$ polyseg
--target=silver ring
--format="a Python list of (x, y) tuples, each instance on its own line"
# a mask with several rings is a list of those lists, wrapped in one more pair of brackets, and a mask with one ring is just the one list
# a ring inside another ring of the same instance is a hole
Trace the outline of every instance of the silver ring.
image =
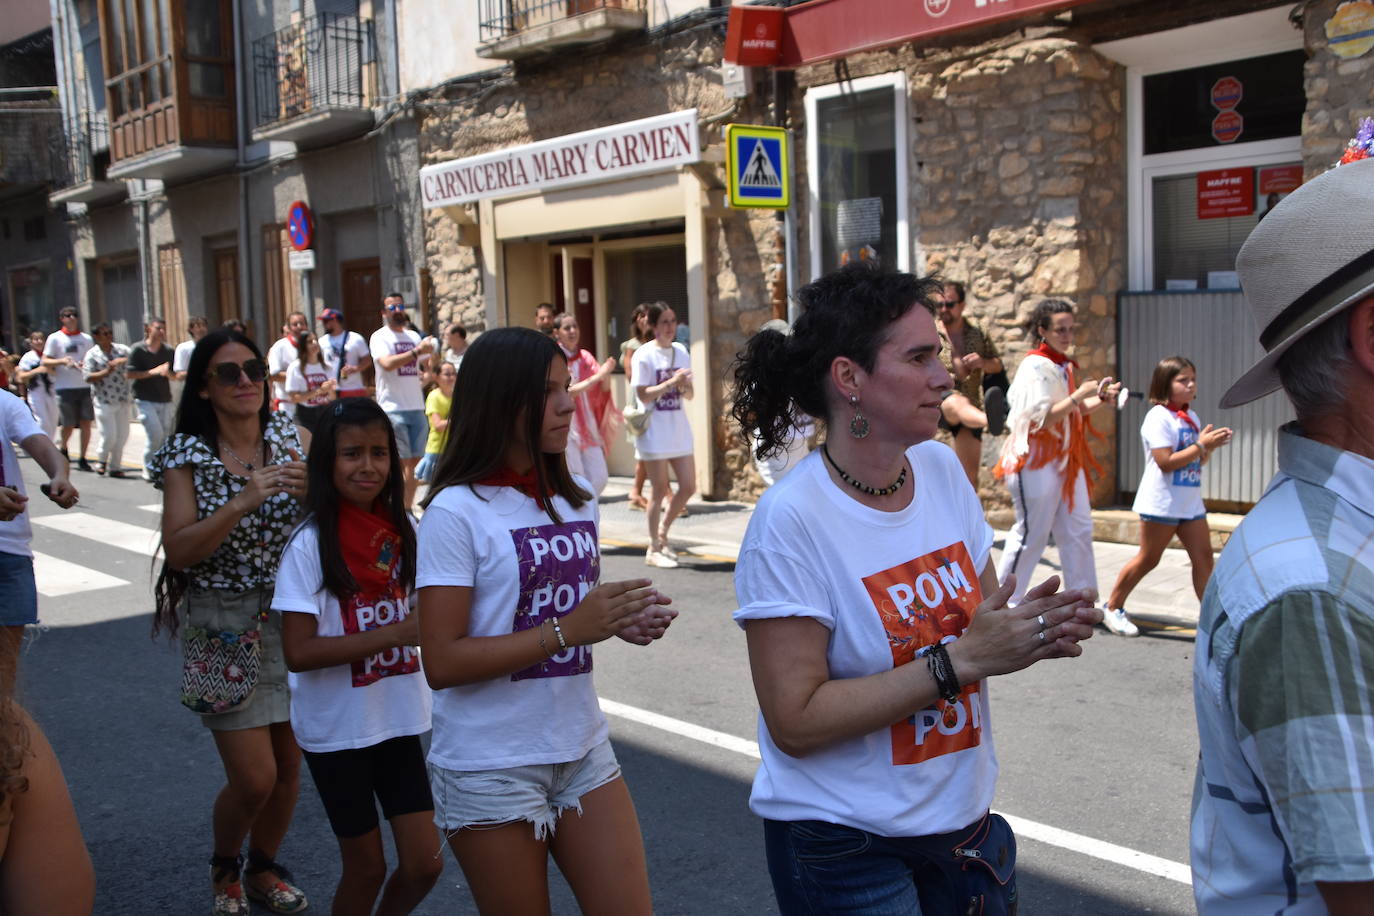
[(1046, 628), (1046, 622), (1042, 614), (1037, 616), (1037, 621), (1039, 625), (1041, 632)]
[(1037, 634), (1039, 641), (1042, 643), (1046, 641), (1046, 638), (1044, 630), (1040, 630)]

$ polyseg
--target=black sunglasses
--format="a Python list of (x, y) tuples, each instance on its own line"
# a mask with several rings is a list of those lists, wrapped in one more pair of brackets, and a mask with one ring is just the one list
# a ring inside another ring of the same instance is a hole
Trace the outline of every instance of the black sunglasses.
[(237, 385), (241, 374), (246, 375), (249, 381), (254, 384), (262, 383), (267, 375), (267, 365), (264, 360), (257, 358), (246, 360), (242, 365), (232, 362), (222, 362), (211, 367), (211, 376), (222, 385), (229, 386)]

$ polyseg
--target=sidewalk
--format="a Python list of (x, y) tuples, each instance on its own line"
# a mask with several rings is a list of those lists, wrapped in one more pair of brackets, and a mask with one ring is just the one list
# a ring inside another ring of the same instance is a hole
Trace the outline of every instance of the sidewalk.
[[(1185, 550), (1169, 548), (1158, 566), (1134, 589), (1127, 608), (1133, 618), (1152, 629), (1190, 629), (1197, 624), (1199, 604), (1192, 590), (1190, 565)], [(734, 562), (753, 509), (751, 504), (732, 502), (705, 502), (695, 499), (688, 503), (689, 515), (674, 522), (670, 539), (688, 559), (683, 565), (691, 566), (691, 557)], [(632, 480), (613, 476), (601, 498), (601, 541), (646, 550), (649, 536), (644, 512), (629, 509), (628, 496)], [(1100, 592), (1108, 593), (1121, 567), (1137, 552), (1137, 546), (1097, 540), (1094, 546)], [(1059, 571), (1057, 550), (1051, 545), (1038, 565), (1036, 581)], [(1006, 532), (994, 530), (994, 558), (999, 559)]]
[[(1149, 574), (1132, 593), (1128, 608), (1132, 617), (1159, 628), (1190, 628), (1196, 625), (1199, 607), (1192, 590), (1190, 567), (1185, 550), (1168, 548), (1158, 567)], [(734, 563), (752, 512), (752, 504), (725, 501), (708, 503), (694, 498), (688, 505), (689, 515), (674, 522), (672, 540), (688, 556), (687, 567), (693, 557)], [(632, 481), (624, 477), (612, 477), (601, 499), (601, 538), (611, 544), (647, 549), (648, 539), (645, 513), (629, 509), (628, 496)], [(1137, 552), (1134, 545), (1097, 540), (1094, 547), (1100, 592), (1108, 593), (1121, 567)], [(141, 424), (133, 422), (124, 455), (126, 469), (140, 470), (145, 439)], [(1037, 580), (1059, 572), (1057, 550), (1051, 545), (1039, 564)], [(994, 557), (999, 559), (1006, 532), (995, 530)], [(94, 432), (88, 457), (94, 454), (99, 432)]]

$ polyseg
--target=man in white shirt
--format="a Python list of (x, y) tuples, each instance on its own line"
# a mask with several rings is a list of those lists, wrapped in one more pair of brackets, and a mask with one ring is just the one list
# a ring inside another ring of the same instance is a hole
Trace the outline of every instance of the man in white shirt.
[(292, 406), (284, 387), (287, 368), (298, 356), (296, 341), (297, 337), (309, 328), (308, 317), (303, 313), (298, 311), (291, 313), (282, 329), (282, 336), (272, 344), (268, 352), (267, 359), (272, 386), (273, 400), (272, 409), (284, 410)]
[(412, 503), (416, 487), (415, 468), (423, 454), (428, 434), (428, 424), (425, 414), (421, 374), (435, 348), (434, 338), (423, 338), (409, 327), (404, 301), (398, 294), (392, 293), (384, 297), (383, 326), (371, 335), (369, 350), (376, 369), (376, 400), (391, 419), (404, 472), (407, 507)]
[[(178, 344), (175, 348), (172, 367), (173, 373), (173, 381), (184, 381), (189, 364), (195, 345), (208, 332), (208, 323), (206, 318), (202, 316), (193, 316), (188, 319), (188, 332), (191, 338)], [(179, 403), (179, 391), (174, 390), (174, 403)]]
[(93, 470), (85, 455), (89, 442), (94, 409), (90, 388), (83, 375), (81, 367), (87, 351), (94, 345), (93, 337), (79, 330), (80, 319), (78, 310), (68, 305), (59, 312), (61, 328), (49, 336), (45, 344), (42, 362), (52, 372), (54, 386), (58, 397), (60, 429), (58, 446), (63, 457), (68, 457), (68, 443), (73, 430), (79, 428), (80, 453), (77, 465), (83, 472)]
[(337, 397), (353, 397), (368, 396), (363, 374), (373, 364), (367, 341), (358, 333), (346, 330), (342, 312), (332, 308), (325, 308), (317, 316), (326, 329), (326, 335), (319, 340), (327, 356), (331, 359), (336, 382)]

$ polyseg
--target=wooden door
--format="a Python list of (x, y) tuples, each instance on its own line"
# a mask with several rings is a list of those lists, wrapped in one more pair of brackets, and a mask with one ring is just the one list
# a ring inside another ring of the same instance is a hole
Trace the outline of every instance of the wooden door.
[(207, 318), (212, 328), (222, 322), (229, 316), (237, 315), (239, 308), (239, 279), (238, 250), (236, 247), (213, 251), (213, 263), (215, 283), (215, 292), (214, 301), (218, 313)]
[[(381, 288), (380, 263), (378, 257), (342, 262), (340, 266), (342, 301), (337, 306), (344, 314), (344, 321), (347, 329), (359, 333), (365, 341), (381, 326), (381, 314), (383, 292)], [(374, 384), (374, 370), (369, 369), (364, 377), (364, 383), (369, 386)], [(326, 303), (327, 308), (333, 304)]]

